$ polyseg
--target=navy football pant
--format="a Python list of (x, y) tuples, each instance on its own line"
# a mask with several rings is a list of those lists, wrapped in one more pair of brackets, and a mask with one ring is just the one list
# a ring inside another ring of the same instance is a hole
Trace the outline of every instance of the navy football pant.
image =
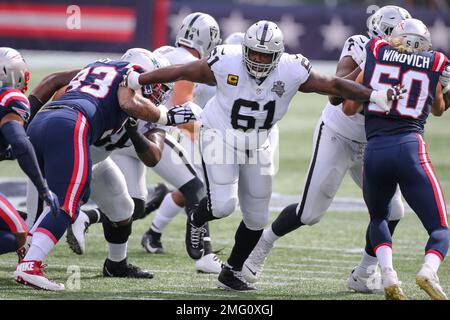
[(446, 208), (443, 193), (433, 169), (421, 135), (414, 133), (379, 137), (375, 137), (369, 140), (365, 153), (363, 190), (364, 198), (369, 210), (370, 218), (369, 232), (374, 252), (381, 244), (391, 245), (392, 241), (387, 222), (389, 210), (388, 206), (398, 183), (405, 199), (417, 215), (430, 236), (425, 250), (437, 254), (443, 259), (447, 253), (450, 239), (450, 234), (448, 229)]
[[(91, 174), (91, 163), (89, 155), (90, 135), (88, 121), (82, 113), (66, 107), (60, 109), (44, 110), (38, 113), (28, 127), (27, 132), (35, 149), (39, 164), (50, 188), (58, 197), (62, 210), (61, 214), (67, 214), (69, 219), (60, 217), (54, 221), (48, 221), (52, 218), (44, 219), (43, 224), (49, 226), (51, 232), (56, 239), (60, 238), (66, 229), (62, 225), (68, 225), (68, 222), (75, 220), (80, 208), (81, 199), (88, 199), (89, 185)], [(41, 223), (39, 228), (46, 228)], [(61, 228), (55, 228), (56, 225), (61, 225)]]

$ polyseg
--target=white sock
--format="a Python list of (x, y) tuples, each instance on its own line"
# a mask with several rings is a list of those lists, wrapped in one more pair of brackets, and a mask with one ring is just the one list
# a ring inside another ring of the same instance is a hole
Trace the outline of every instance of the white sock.
[(115, 262), (119, 262), (123, 260), (127, 257), (127, 246), (128, 242), (127, 242), (120, 244), (108, 243), (109, 248), (108, 255), (108, 259)]
[(392, 248), (386, 245), (383, 245), (376, 249), (376, 255), (378, 259), (378, 261), (382, 270), (386, 268), (388, 268), (393, 269), (392, 256)]
[(378, 264), (378, 260), (376, 256), (375, 257), (371, 256), (364, 251), (359, 267), (366, 269), (370, 268), (371, 266), (375, 266)]
[(273, 232), (271, 226), (270, 226), (264, 230), (262, 236), (263, 236), (265, 241), (270, 242), (268, 243), (272, 244), (277, 240), (280, 238)]
[(161, 233), (164, 229), (176, 216), (183, 208), (177, 205), (174, 201), (172, 197), (171, 192), (164, 197), (164, 198), (160, 206), (156, 212), (154, 219), (153, 218), (151, 229), (156, 232)]
[(441, 263), (442, 262), (439, 256), (433, 253), (429, 253), (425, 255), (424, 259), (424, 263), (431, 267), (434, 272), (437, 273)]
[(55, 242), (46, 234), (37, 230), (33, 235), (31, 245), (24, 259), (24, 260), (29, 261), (35, 260), (38, 261), (43, 261), (45, 258), (55, 246)]

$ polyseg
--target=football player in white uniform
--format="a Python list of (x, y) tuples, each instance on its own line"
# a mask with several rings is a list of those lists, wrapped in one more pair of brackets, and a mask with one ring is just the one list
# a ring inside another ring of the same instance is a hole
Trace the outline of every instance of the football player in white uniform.
[(243, 213), (243, 219), (235, 235), (235, 243), (230, 256), (219, 275), (219, 288), (243, 291), (255, 289), (244, 279), (241, 271), (244, 262), (258, 241), (265, 225), (268, 221), (269, 207), (272, 185), (273, 168), (271, 150), (267, 140), (267, 134), (275, 123), (286, 114), (289, 104), (297, 91), (322, 93), (360, 101), (372, 101), (386, 110), (389, 99), (398, 99), (400, 95), (398, 88), (381, 91), (374, 91), (350, 81), (334, 77), (323, 76), (312, 70), (308, 59), (299, 54), (284, 54), (284, 45), (283, 34), (275, 23), (267, 21), (258, 21), (247, 30), (242, 46), (225, 45), (216, 47), (207, 59), (203, 59), (184, 65), (172, 66), (142, 74), (131, 71), (121, 84), (137, 90), (141, 85), (170, 82), (176, 80), (188, 80), (217, 86), (216, 94), (207, 104), (201, 114), (202, 127), (200, 131), (200, 141), (207, 195), (200, 203), (199, 207), (189, 212), (186, 233), (186, 245), (188, 250), (201, 256), (203, 249), (202, 237), (205, 231), (203, 226), (208, 221), (223, 218), (234, 212), (238, 199)]
[[(264, 262), (275, 241), (280, 237), (299, 228), (303, 225), (313, 225), (319, 222), (328, 209), (340, 186), (346, 173), (349, 172), (355, 183), (362, 189), (362, 171), (364, 150), (367, 143), (364, 126), (364, 115), (358, 114), (349, 117), (342, 112), (342, 103), (338, 107), (328, 102), (316, 127), (313, 139), (313, 154), (308, 171), (301, 201), (291, 205), (284, 209), (273, 223), (264, 231), (260, 240), (244, 265), (243, 272), (248, 281), (255, 282), (261, 274)], [(348, 287), (358, 292), (371, 293), (382, 291), (379, 285), (380, 275), (377, 269), (378, 262), (367, 235), (365, 251), (361, 262), (353, 271), (348, 281)], [(359, 66), (365, 62), (365, 46), (369, 39), (363, 35), (354, 35), (346, 40), (337, 66), (336, 77), (343, 77), (354, 81), (361, 70)], [(402, 20), (411, 16), (406, 10), (395, 6), (385, 6), (372, 15), (369, 21), (369, 33), (371, 37), (389, 36), (393, 28)], [(389, 226), (392, 234), (395, 227), (404, 214), (404, 208), (399, 187), (391, 202), (391, 210)]]
[[(180, 195), (178, 190), (166, 195), (161, 205), (157, 210), (155, 216), (149, 229), (143, 236), (143, 244), (148, 252), (155, 253), (159, 253), (163, 251), (162, 245), (160, 239), (164, 229), (176, 216), (183, 208), (183, 202), (179, 203)], [(187, 152), (190, 161), (194, 166), (200, 178), (203, 180), (203, 170), (201, 162), (200, 150), (198, 142), (198, 133), (190, 134), (189, 133), (183, 134), (178, 133), (178, 140)], [(215, 86), (211, 86), (197, 82), (194, 87), (193, 98), (194, 103), (203, 108), (206, 104), (215, 94), (216, 90)], [(172, 64), (176, 64), (185, 63), (197, 60), (193, 58), (192, 54), (189, 54), (190, 57), (180, 60), (177, 56), (185, 57), (188, 50), (182, 47), (179, 49), (165, 46), (156, 51), (173, 60)], [(230, 44), (241, 45), (245, 34), (241, 32), (237, 32), (232, 34), (225, 39), (224, 44)], [(202, 258), (196, 264), (202, 264)], [(204, 243), (209, 241), (206, 236), (206, 242), (204, 237)], [(219, 265), (217, 274), (221, 269)], [(178, 51), (182, 54), (175, 55)]]
[[(178, 136), (178, 142), (184, 148), (178, 148), (185, 158), (185, 168), (179, 170), (180, 165), (175, 165), (173, 160), (178, 160), (171, 154), (163, 155), (162, 159), (152, 170), (178, 189), (165, 196), (148, 231), (144, 233), (141, 243), (148, 253), (159, 253), (163, 252), (161, 240), (162, 231), (167, 225), (184, 207), (188, 208), (193, 206), (186, 202), (185, 198), (194, 192), (198, 195), (198, 191), (191, 187), (195, 182), (195, 188), (203, 187), (201, 162), (197, 152), (198, 146), (198, 124), (194, 122), (179, 126), (178, 130), (171, 128)], [(169, 60), (170, 64), (185, 64), (205, 57), (221, 42), (219, 26), (214, 18), (207, 14), (195, 11), (184, 18), (176, 37), (175, 46), (164, 46), (154, 51)], [(205, 250), (203, 255), (199, 260), (196, 256), (196, 270), (200, 272), (219, 273), (221, 269), (221, 262), (212, 249), (209, 231), (205, 238)], [(175, 105), (193, 100), (195, 83), (189, 81), (176, 81), (171, 99), (170, 104)], [(174, 185), (173, 180), (179, 182)]]

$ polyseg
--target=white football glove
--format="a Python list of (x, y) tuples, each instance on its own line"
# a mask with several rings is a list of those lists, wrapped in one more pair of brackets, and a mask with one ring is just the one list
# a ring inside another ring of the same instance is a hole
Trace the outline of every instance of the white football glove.
[(192, 110), (196, 108), (201, 108), (192, 102), (187, 102), (181, 105), (175, 106), (168, 110), (163, 104), (158, 107), (160, 110), (160, 117), (157, 122), (157, 123), (170, 126), (182, 124), (190, 122), (197, 120), (195, 114)]
[(120, 86), (130, 88), (134, 90), (139, 90), (141, 87), (138, 80), (139, 80), (139, 75), (141, 74), (133, 70), (133, 68), (129, 68), (127, 72), (124, 76), (122, 81), (120, 84)]
[[(391, 104), (388, 102), (401, 99), (404, 92), (405, 94), (407, 90), (400, 86), (400, 84), (386, 90), (381, 90), (379, 91), (373, 90), (370, 97), (370, 102), (374, 103), (386, 112), (387, 115), (390, 111)], [(389, 100), (389, 93), (391, 93), (391, 97)]]

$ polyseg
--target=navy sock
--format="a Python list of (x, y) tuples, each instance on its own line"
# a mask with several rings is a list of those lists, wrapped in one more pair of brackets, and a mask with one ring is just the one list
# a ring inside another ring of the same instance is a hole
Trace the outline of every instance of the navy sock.
[(54, 237), (58, 240), (62, 237), (65, 232), (70, 224), (72, 223), (71, 219), (67, 213), (62, 210), (61, 209), (57, 217), (53, 216), (53, 214), (47, 214), (40, 224), (38, 229), (41, 228), (45, 229), (52, 233)]
[(19, 249), (18, 248), (18, 244), (16, 236), (11, 232), (9, 231), (0, 230), (0, 254), (8, 253), (10, 252), (14, 252)]

